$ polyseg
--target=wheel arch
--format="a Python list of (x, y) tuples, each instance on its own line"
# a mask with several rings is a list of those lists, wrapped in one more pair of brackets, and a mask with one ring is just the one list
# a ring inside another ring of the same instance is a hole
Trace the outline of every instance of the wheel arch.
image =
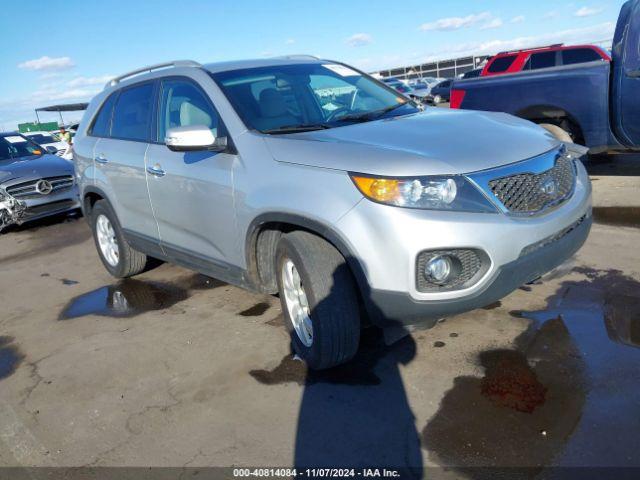
[(356, 281), (362, 299), (368, 298), (369, 286), (366, 279), (365, 270), (359, 259), (353, 253), (344, 239), (331, 227), (319, 221), (301, 215), (277, 212), (261, 214), (252, 221), (247, 231), (245, 243), (245, 250), (247, 269), (251, 282), (260, 290), (266, 293), (275, 293), (277, 289), (273, 262), (269, 263), (264, 260), (275, 257), (275, 249), (280, 236), (294, 230), (305, 230), (322, 238), (335, 247), (345, 259)]
[(93, 186), (89, 186), (83, 190), (81, 206), (83, 213), (85, 217), (89, 218), (92, 210), (96, 202), (100, 200), (108, 201), (106, 194), (100, 188)]
[(584, 144), (585, 140), (582, 127), (576, 116), (569, 111), (561, 107), (547, 104), (539, 104), (526, 107), (516, 112), (515, 115), (521, 118), (531, 121), (536, 124), (547, 123), (553, 124), (567, 131), (572, 137), (575, 143)]

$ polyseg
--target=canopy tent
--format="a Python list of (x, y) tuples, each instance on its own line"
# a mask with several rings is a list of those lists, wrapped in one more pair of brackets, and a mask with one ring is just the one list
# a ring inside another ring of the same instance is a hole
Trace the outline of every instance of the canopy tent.
[(88, 103), (74, 103), (72, 104), (66, 104), (56, 105), (45, 107), (35, 109), (36, 117), (40, 124), (40, 120), (38, 114), (39, 111), (54, 112), (58, 112), (60, 116), (61, 123), (64, 124), (64, 121), (62, 116), (62, 112), (75, 111), (80, 111), (84, 110), (88, 107)]

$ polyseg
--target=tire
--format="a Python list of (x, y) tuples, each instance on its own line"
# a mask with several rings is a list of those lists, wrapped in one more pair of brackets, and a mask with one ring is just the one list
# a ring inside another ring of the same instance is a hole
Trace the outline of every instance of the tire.
[[(276, 255), (276, 270), (278, 286), (285, 323), (291, 336), (293, 350), (307, 363), (309, 369), (320, 370), (342, 364), (353, 358), (357, 351), (360, 337), (360, 315), (356, 285), (351, 272), (344, 258), (334, 247), (320, 237), (304, 231), (295, 231), (282, 237), (278, 244)], [(307, 335), (297, 333), (301, 330), (299, 321), (296, 331), (290, 308), (291, 302), (288, 298), (285, 286), (287, 273), (292, 265), (298, 273), (299, 284), (308, 304), (306, 319), (310, 321), (312, 333), (311, 344)]]
[(545, 123), (538, 125), (543, 128), (553, 135), (557, 139), (564, 142), (569, 142), (573, 143), (573, 139), (567, 131), (560, 127), (556, 125)]
[[(104, 266), (111, 275), (117, 278), (125, 278), (130, 277), (142, 272), (145, 268), (147, 263), (147, 256), (131, 247), (126, 240), (123, 235), (122, 229), (113, 210), (107, 201), (101, 200), (96, 202), (91, 212), (91, 225), (95, 243), (98, 254)], [(99, 223), (104, 222), (103, 217), (106, 218), (113, 231), (113, 238), (117, 246), (118, 253), (116, 262), (110, 261), (106, 256), (100, 244), (99, 235)]]

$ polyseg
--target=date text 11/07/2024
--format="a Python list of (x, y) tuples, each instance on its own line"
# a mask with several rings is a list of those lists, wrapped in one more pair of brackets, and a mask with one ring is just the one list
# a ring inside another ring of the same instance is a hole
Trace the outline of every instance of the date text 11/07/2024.
[(357, 477), (370, 478), (397, 478), (401, 476), (397, 470), (381, 468), (344, 469), (338, 468), (314, 468), (306, 469), (284, 468), (237, 468), (232, 471), (235, 478), (252, 477), (272, 477), (295, 478), (301, 477), (316, 478), (353, 478)]

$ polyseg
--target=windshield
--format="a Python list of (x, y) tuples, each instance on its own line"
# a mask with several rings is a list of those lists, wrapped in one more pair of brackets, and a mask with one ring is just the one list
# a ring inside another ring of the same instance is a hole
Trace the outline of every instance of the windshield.
[(53, 136), (46, 134), (34, 134), (32, 135), (28, 135), (29, 138), (35, 142), (39, 144), (47, 144), (59, 142)]
[(325, 64), (313, 63), (260, 67), (216, 73), (212, 75), (246, 125), (250, 128), (266, 133), (291, 133), (316, 129), (337, 127), (354, 123), (372, 120), (386, 116), (418, 112), (414, 104), (378, 82), (346, 66), (329, 63)]
[(23, 136), (15, 134), (17, 135), (0, 136), (0, 162), (27, 156), (38, 155), (42, 155), (42, 147), (36, 144), (32, 141)]

